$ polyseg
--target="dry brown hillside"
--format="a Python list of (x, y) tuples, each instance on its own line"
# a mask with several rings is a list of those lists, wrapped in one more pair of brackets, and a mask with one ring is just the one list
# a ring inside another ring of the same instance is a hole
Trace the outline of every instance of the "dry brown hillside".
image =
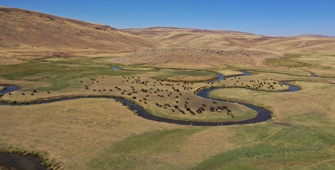
[(161, 67), (186, 67), (203, 66), (232, 65), (243, 65), (247, 64), (254, 65), (261, 65), (265, 58), (278, 57), (281, 53), (274, 52), (269, 50), (253, 48), (254, 44), (253, 41), (267, 39), (267, 37), (258, 36), (253, 34), (233, 31), (213, 30), (206, 30), (187, 28), (161, 27), (152, 27), (154, 28), (132, 29), (126, 29), (125, 31), (135, 35), (151, 38), (162, 43), (164, 48), (157, 48), (134, 54), (130, 54), (122, 57), (110, 59), (113, 62), (126, 64), (129, 63), (133, 64), (136, 63), (140, 63), (148, 65), (153, 65)]
[(134, 29), (126, 29), (127, 32), (144, 37), (149, 37), (161, 42), (168, 46), (207, 48), (232, 49), (249, 49), (272, 52), (280, 54), (288, 52), (332, 52), (335, 47), (335, 38), (330, 37), (316, 36), (305, 35), (290, 37), (276, 37), (264, 36), (247, 33), (232, 31), (209, 30), (205, 30), (185, 28), (159, 27), (152, 27), (154, 28)]
[(132, 52), (143, 49), (155, 47), (157, 43), (145, 38), (127, 33), (105, 25), (94, 24), (76, 20), (63, 18), (41, 13), (26, 10), (4, 7), (0, 7), (0, 48), (2, 55), (14, 53), (18, 54), (22, 53), (26, 55), (37, 53), (48, 54), (57, 53), (61, 54), (70, 53), (81, 53), (90, 52), (94, 53), (117, 52)]
[(121, 57), (115, 58), (110, 59), (111, 62), (127, 64), (141, 64), (173, 68), (171, 67), (185, 68), (189, 67), (192, 68), (204, 66), (204, 67), (209, 66), (234, 65), (261, 65), (264, 59), (272, 57), (278, 57), (278, 55), (273, 53), (253, 50), (238, 49), (234, 50), (228, 50), (209, 48), (189, 48), (172, 47), (168, 48), (158, 48), (152, 49), (137, 53), (126, 55)]
[(169, 46), (177, 46), (200, 47), (213, 47), (226, 48), (232, 46), (244, 46), (244, 43), (240, 43), (235, 40), (242, 38), (259, 38), (260, 36), (255, 35), (247, 33), (231, 31), (215, 30), (206, 30), (187, 28), (162, 27), (151, 27), (153, 28), (133, 29), (124, 29), (126, 31), (133, 34), (152, 38), (165, 44)]
[(260, 65), (264, 64), (265, 59), (270, 58), (283, 56), (284, 53), (303, 53), (308, 52), (329, 54), (335, 52), (335, 38), (306, 35), (291, 37), (274, 37), (264, 36), (241, 32), (232, 31), (210, 30), (206, 30), (187, 28), (159, 27), (152, 27), (154, 28), (132, 29), (123, 30), (132, 34), (153, 39), (164, 44), (159, 48), (143, 51), (139, 53), (126, 55), (118, 58), (111, 59), (112, 62), (127, 64), (139, 63), (149, 65), (153, 65), (161, 67), (192, 67), (226, 65)]
[(92, 55), (96, 56), (99, 55), (111, 54), (121, 56), (110, 60), (112, 62), (128, 64), (137, 63), (141, 63), (149, 65), (164, 66), (168, 67), (172, 66), (203, 65), (223, 65), (246, 64), (261, 65), (266, 58), (283, 56), (284, 53), (323, 53), (326, 55), (335, 53), (335, 38), (311, 35), (305, 35), (290, 37), (272, 37), (234, 31), (212, 30), (206, 30), (187, 28), (159, 27), (136, 29), (119, 30), (106, 25), (102, 25), (89, 23), (72, 19), (68, 19), (41, 13), (14, 8), (0, 7), (0, 61), (10, 62), (8, 58), (12, 56), (41, 56)]

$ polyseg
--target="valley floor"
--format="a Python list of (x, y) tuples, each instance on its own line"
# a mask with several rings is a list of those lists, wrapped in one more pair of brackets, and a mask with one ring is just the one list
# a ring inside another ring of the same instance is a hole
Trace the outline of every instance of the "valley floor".
[[(42, 157), (49, 166), (67, 169), (332, 169), (335, 165), (335, 105), (333, 101), (335, 97), (335, 84), (334, 60), (306, 62), (313, 58), (309, 55), (298, 56), (267, 60), (268, 66), (207, 66), (195, 70), (185, 68), (173, 69), (153, 67), (142, 64), (125, 65), (118, 63), (110, 63), (110, 57), (49, 57), (2, 65), (0, 69), (1, 88), (10, 85), (17, 85), (21, 89), (2, 95), (0, 107), (0, 151), (33, 154)], [(233, 121), (253, 118), (257, 113), (234, 102), (245, 102), (268, 109), (272, 112), (272, 119), (264, 122), (244, 125), (218, 126), (202, 126), (182, 125), (160, 122), (144, 119), (128, 108), (110, 98), (84, 98), (41, 104), (17, 105), (17, 103), (32, 103), (67, 96), (120, 96), (136, 103), (157, 116), (173, 119), (200, 121)], [(218, 105), (226, 105), (235, 117), (223, 112), (208, 110), (215, 102), (198, 97), (193, 93), (199, 88), (220, 87), (209, 94), (213, 98), (228, 100), (233, 102), (218, 102)], [(288, 86), (281, 85), (281, 81), (287, 81), (301, 88), (298, 92), (284, 92)], [(157, 103), (175, 105), (185, 110), (186, 114), (179, 113), (177, 109), (157, 107)], [(194, 111), (204, 103), (206, 110), (200, 114), (190, 114), (185, 105)], [(225, 74), (226, 79), (219, 82), (207, 83), (217, 75), (215, 73)], [(241, 70), (250, 72), (251, 76), (235, 77), (230, 76), (242, 74)], [(118, 65), (122, 70), (111, 69), (113, 65)], [(312, 77), (310, 73), (315, 73), (317, 77)], [(284, 66), (288, 63), (297, 65)]]

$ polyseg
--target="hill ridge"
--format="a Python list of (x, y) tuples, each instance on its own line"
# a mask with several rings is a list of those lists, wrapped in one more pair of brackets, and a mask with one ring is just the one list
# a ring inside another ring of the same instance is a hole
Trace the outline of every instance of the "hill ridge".
[(108, 25), (91, 23), (70, 18), (65, 18), (39, 12), (15, 8), (5, 7), (0, 7), (0, 48), (0, 56), (22, 55), (21, 56), (61, 55), (122, 54), (134, 53), (156, 48), (179, 47), (204, 48), (214, 48), (228, 50), (246, 50), (261, 51), (267, 53), (284, 54), (282, 53), (309, 52), (317, 51), (324, 52), (329, 52), (335, 48), (335, 38), (310, 35), (304, 35), (289, 37), (275, 37), (259, 35), (244, 32), (224, 30), (209, 30), (193, 28), (161, 27), (118, 29), (112, 27)]
[(0, 49), (16, 49), (25, 49), (41, 51), (42, 49), (45, 51), (65, 51), (69, 50), (110, 52), (131, 52), (156, 47), (157, 43), (150, 39), (130, 34), (107, 25), (90, 23), (74, 19), (65, 18), (33, 11), (25, 10), (16, 8), (0, 7), (0, 32), (2, 32), (0, 39)]

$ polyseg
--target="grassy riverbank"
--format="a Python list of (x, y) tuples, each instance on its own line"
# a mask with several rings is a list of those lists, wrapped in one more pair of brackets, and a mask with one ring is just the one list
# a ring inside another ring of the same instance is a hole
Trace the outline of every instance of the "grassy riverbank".
[[(212, 97), (234, 101), (241, 101), (263, 107), (273, 111), (272, 120), (256, 124), (210, 127), (185, 126), (152, 121), (141, 118), (120, 103), (111, 99), (101, 98), (78, 99), (45, 104), (22, 106), (0, 105), (0, 148), (5, 149), (9, 147), (45, 154), (45, 158), (66, 169), (253, 169), (270, 169), (274, 167), (278, 169), (330, 169), (335, 166), (335, 137), (333, 133), (335, 119), (334, 115), (335, 109), (333, 102), (335, 87), (332, 83), (331, 68), (318, 67), (317, 73), (322, 77), (312, 78), (309, 73), (297, 67), (286, 68), (268, 67), (219, 67), (201, 70), (162, 69), (139, 65), (124, 65), (125, 70), (120, 71), (109, 69), (115, 63), (107, 63), (108, 57), (77, 57), (59, 58), (52, 57), (4, 66), (0, 67), (0, 83), (20, 85), (20, 90), (4, 95), (1, 100), (11, 102), (24, 102), (55, 98), (61, 96), (100, 96), (121, 96), (138, 104), (153, 114), (172, 119), (200, 121), (236, 121), (255, 117), (255, 111), (234, 103), (214, 102), (197, 96), (193, 93), (200, 88), (223, 87), (210, 93)], [(179, 80), (202, 81), (216, 75), (212, 71), (229, 75), (241, 74), (240, 70), (252, 71), (252, 76), (231, 77), (212, 84), (205, 82), (178, 82)], [(289, 88), (279, 83), (283, 81), (288, 81), (302, 88), (297, 92), (281, 92)], [(235, 117), (228, 115), (226, 110), (211, 112), (209, 107), (228, 106)], [(206, 111), (193, 115), (185, 109), (184, 104), (195, 112), (202, 104), (206, 105)], [(173, 106), (181, 107), (186, 114), (177, 111)], [(159, 81), (153, 78), (159, 78), (172, 81)], [(315, 68), (306, 68), (314, 72)], [(172, 106), (164, 107), (164, 103)], [(158, 108), (157, 103), (163, 106)]]

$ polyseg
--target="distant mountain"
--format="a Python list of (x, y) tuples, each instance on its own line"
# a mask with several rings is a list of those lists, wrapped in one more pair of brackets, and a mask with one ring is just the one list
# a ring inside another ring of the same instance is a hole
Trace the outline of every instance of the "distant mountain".
[(308, 37), (323, 38), (335, 38), (335, 37), (331, 36), (322, 35), (316, 34), (302, 34), (295, 37)]
[(320, 35), (304, 35), (288, 37), (275, 37), (252, 34), (243, 32), (219, 30), (205, 30), (189, 28), (160, 27), (151, 27), (153, 28), (126, 29), (123, 31), (133, 34), (145, 37), (151, 38), (164, 44), (167, 46), (181, 47), (202, 48), (236, 49), (248, 49), (282, 53), (293, 52), (297, 52), (326, 51), (330, 51), (331, 49), (335, 49), (335, 37), (328, 37)]
[(72, 19), (63, 18), (47, 14), (14, 8), (0, 7), (0, 49), (12, 49), (16, 50), (20, 49), (42, 51), (91, 51), (122, 52), (133, 51), (155, 47), (158, 43), (146, 38), (127, 33), (121, 30), (116, 29), (106, 25), (96, 24), (89, 23)]
[[(77, 20), (64, 18), (42, 13), (20, 9), (4, 7), (0, 7), (0, 57), (19, 55), (21, 56), (70, 55), (111, 54), (122, 53), (126, 54), (147, 51), (141, 54), (157, 55), (149, 50), (151, 49), (164, 48), (170, 49), (174, 49), (183, 56), (192, 55), (199, 57), (197, 53), (202, 54), (198, 49), (211, 49), (235, 51), (231, 53), (238, 57), (241, 54), (250, 52), (250, 56), (257, 56), (252, 51), (265, 52), (261, 54), (281, 54), (289, 52), (313, 52), (317, 51), (330, 52), (335, 48), (335, 38), (318, 35), (303, 35), (291, 37), (275, 37), (265, 36), (242, 32), (222, 30), (206, 30), (194, 28), (159, 27), (118, 30), (107, 25), (95, 24)], [(170, 54), (170, 50), (164, 51), (161, 52)], [(160, 52), (160, 56), (169, 57), (164, 54)], [(211, 51), (211, 55), (216, 56), (215, 52)]]

